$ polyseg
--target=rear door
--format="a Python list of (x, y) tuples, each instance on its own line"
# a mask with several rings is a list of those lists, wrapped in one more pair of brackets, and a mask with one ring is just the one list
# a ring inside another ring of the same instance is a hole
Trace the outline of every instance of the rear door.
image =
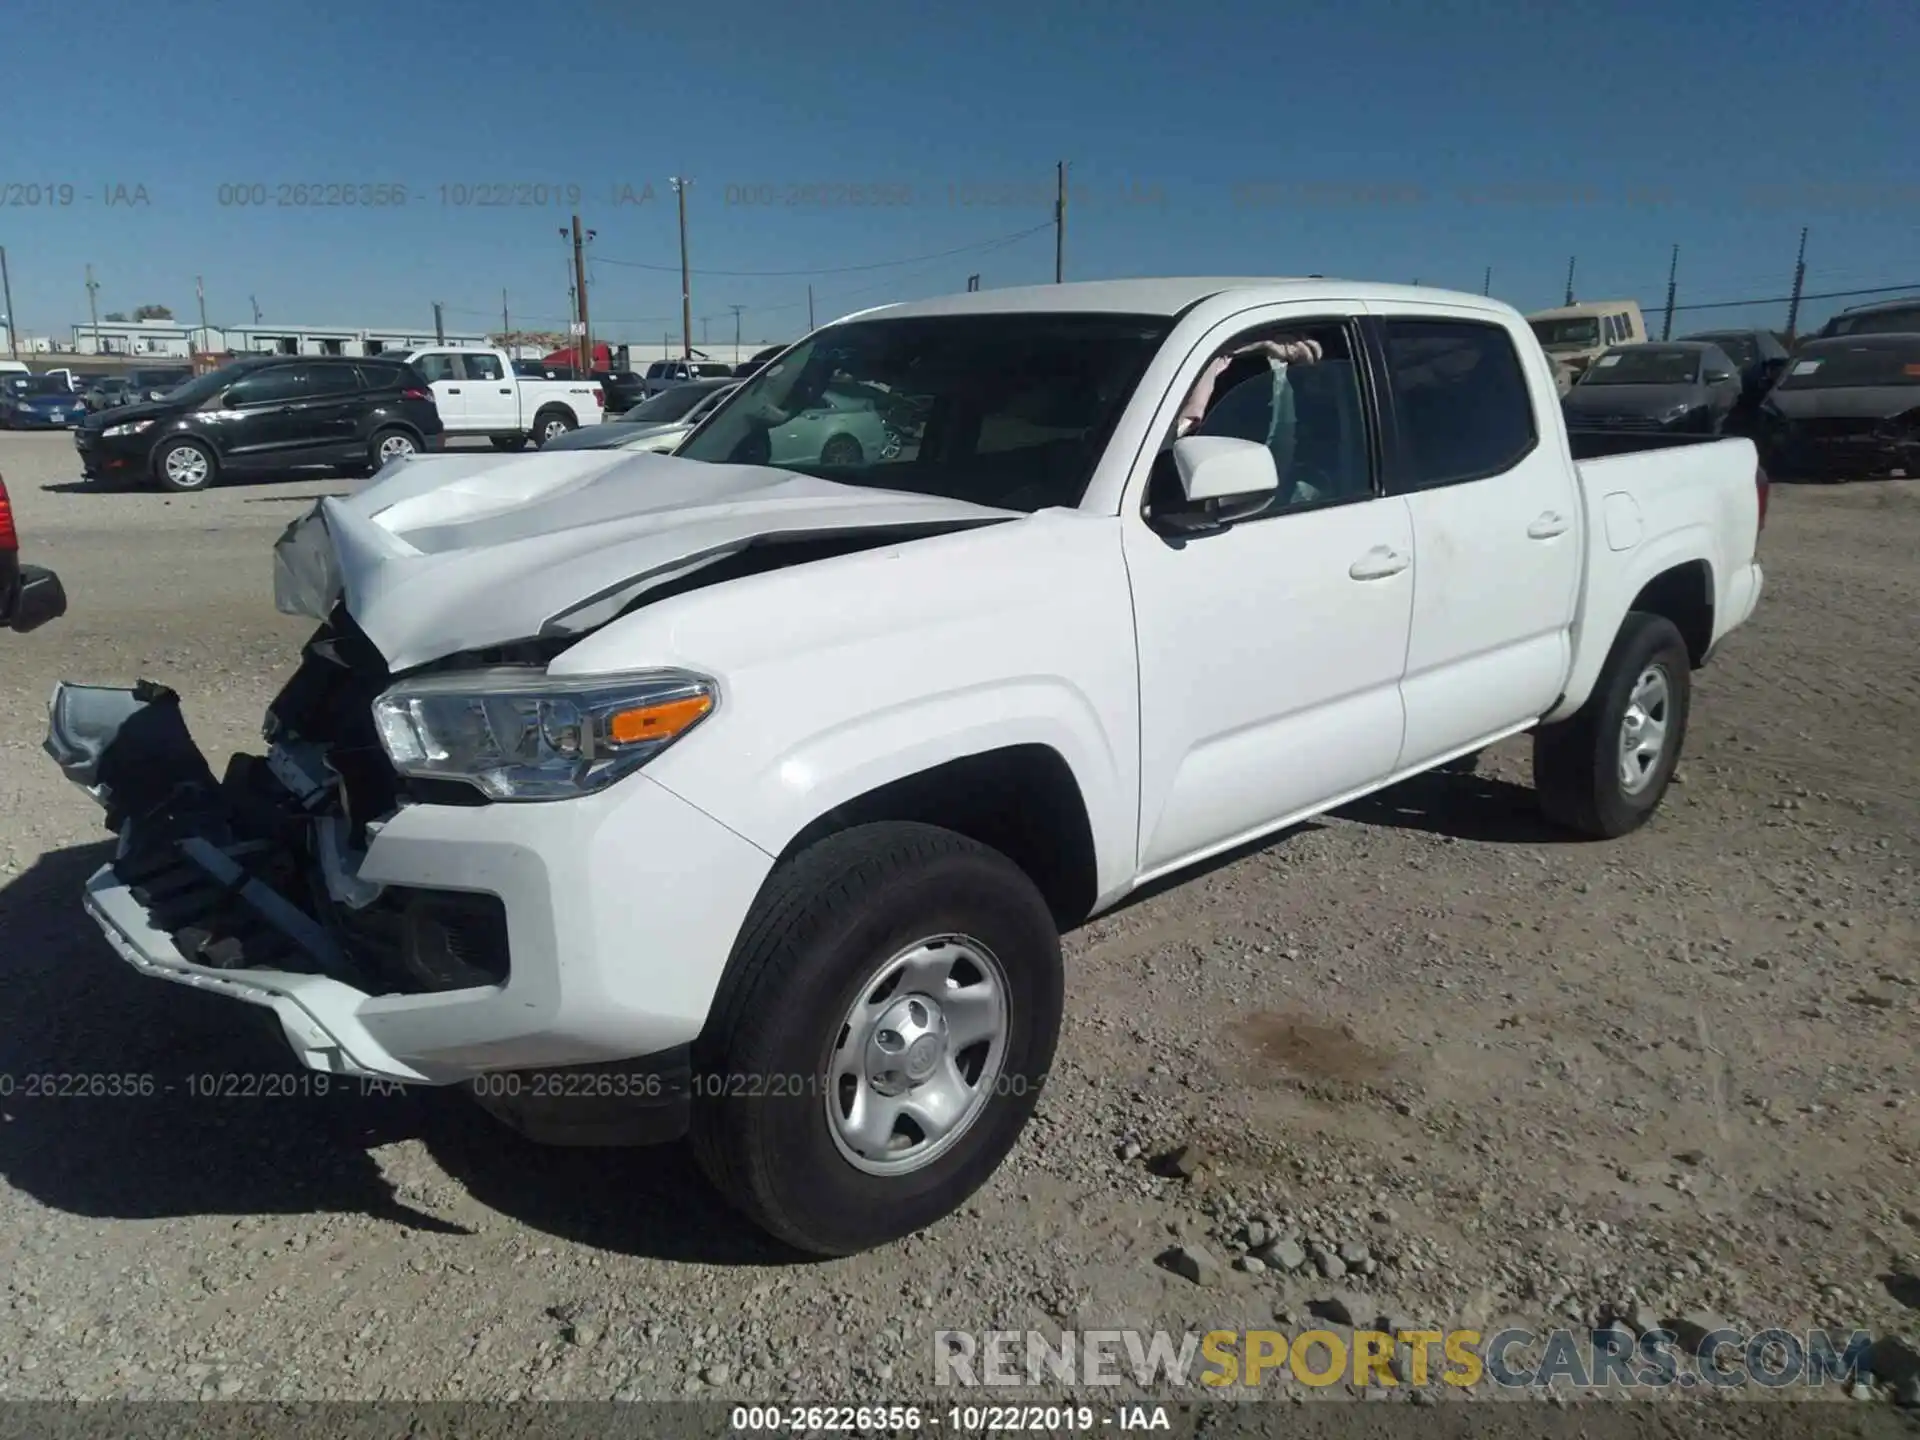
[(423, 351), (413, 357), (413, 365), (428, 382), (435, 398), (436, 407), (448, 431), (468, 429), (468, 386), (458, 365), (456, 355), (449, 351)]
[(1544, 714), (1563, 691), (1580, 573), (1582, 519), (1573, 465), (1553, 439), (1559, 430), (1540, 418), (1557, 405), (1545, 376), (1531, 376), (1521, 358), (1520, 332), (1493, 318), (1470, 318), (1408, 301), (1371, 321), (1372, 351), (1390, 419), (1389, 486), (1407, 500), (1412, 520), (1415, 572), (1412, 621), (1403, 682), (1407, 733), (1398, 768), (1415, 769), (1469, 750)]
[(357, 459), (362, 452), (358, 425), (370, 404), (362, 377), (352, 364), (330, 363), (310, 365), (293, 402), (291, 443), (288, 448), (287, 463), (322, 463)]
[(490, 352), (464, 352), (456, 357), (465, 403), (465, 428), (473, 431), (505, 434), (521, 428), (518, 381), (508, 374), (500, 358)]

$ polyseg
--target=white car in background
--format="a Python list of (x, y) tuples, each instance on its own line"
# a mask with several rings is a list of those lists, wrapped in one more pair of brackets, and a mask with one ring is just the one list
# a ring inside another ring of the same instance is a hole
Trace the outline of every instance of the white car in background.
[(897, 456), (901, 447), (900, 437), (885, 421), (879, 409), (880, 394), (828, 385), (815, 405), (765, 433), (770, 454), (761, 462), (775, 466), (816, 463), (833, 466), (851, 466)]
[(615, 418), (559, 436), (542, 448), (558, 450), (634, 450), (671, 454), (693, 429), (739, 386), (733, 382), (700, 381), (663, 391)]

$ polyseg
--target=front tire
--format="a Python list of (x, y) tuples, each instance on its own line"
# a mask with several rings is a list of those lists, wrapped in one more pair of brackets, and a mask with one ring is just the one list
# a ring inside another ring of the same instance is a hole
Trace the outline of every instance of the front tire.
[(864, 451), (858, 440), (853, 436), (842, 434), (830, 437), (825, 443), (819, 457), (819, 463), (834, 466), (855, 466), (864, 463)]
[(398, 428), (387, 428), (377, 432), (369, 442), (368, 463), (373, 473), (377, 473), (387, 464), (397, 459), (412, 458), (420, 453), (419, 444), (412, 434)]
[(1035, 1107), (1053, 1056), (1064, 1002), (1059, 936), (1048, 907), (1030, 878), (1002, 854), (950, 831), (912, 822), (856, 826), (812, 844), (775, 870), (749, 914), (695, 1055), (694, 1152), (704, 1172), (730, 1203), (775, 1238), (816, 1255), (846, 1255), (885, 1244), (946, 1217), (984, 1184), (1008, 1154)]
[(1638, 828), (1655, 811), (1667, 788), (1683, 747), (1690, 706), (1691, 661), (1684, 639), (1673, 622), (1660, 615), (1629, 612), (1586, 705), (1568, 720), (1538, 728), (1534, 740), (1534, 779), (1543, 812), (1555, 823), (1596, 838), (1615, 838)]
[(161, 488), (172, 493), (194, 493), (210, 489), (218, 477), (218, 462), (212, 450), (202, 442), (187, 438), (178, 438), (166, 442), (156, 453), (153, 460), (153, 473)]

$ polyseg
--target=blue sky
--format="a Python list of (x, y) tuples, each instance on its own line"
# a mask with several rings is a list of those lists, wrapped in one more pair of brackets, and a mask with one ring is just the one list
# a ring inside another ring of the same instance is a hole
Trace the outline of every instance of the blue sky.
[[(441, 300), (451, 329), (498, 326), (503, 288), (515, 323), (560, 328), (567, 318), (565, 225), (573, 186), (594, 239), (590, 287), (596, 336), (644, 340), (679, 331), (678, 237), (668, 175), (688, 175), (695, 344), (730, 345), (736, 304), (746, 340), (787, 338), (804, 327), (809, 279), (819, 320), (869, 304), (961, 288), (974, 271), (991, 287), (1053, 278), (1049, 198), (1056, 159), (1071, 161), (1067, 278), (1146, 274), (1324, 273), (1481, 289), (1528, 309), (1559, 302), (1570, 255), (1583, 298), (1663, 298), (1670, 245), (1681, 245), (1681, 303), (1785, 294), (1801, 225), (1809, 225), (1809, 291), (1920, 282), (1919, 11), (1910, 0), (1816, 5), (1430, 3), (1062, 3), (645, 5), (615, 0), (407, 0), (406, 4), (97, 0), (85, 8), (21, 4), (7, 14), (0, 222), (20, 329), (59, 333), (88, 314), (83, 267), (93, 264), (101, 314), (156, 301), (193, 320), (196, 275), (205, 277), (209, 320), (319, 324), (426, 325)], [(405, 204), (315, 206), (324, 186), (405, 186)], [(1775, 306), (1678, 315), (1675, 329), (1785, 318)]]

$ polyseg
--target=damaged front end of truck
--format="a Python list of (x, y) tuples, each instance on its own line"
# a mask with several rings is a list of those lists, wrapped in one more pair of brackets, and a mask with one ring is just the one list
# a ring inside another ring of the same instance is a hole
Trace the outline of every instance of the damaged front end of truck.
[[(512, 852), (516, 823), (574, 823), (518, 796), (397, 766), (376, 705), (397, 686), (476, 676), (536, 681), (572, 645), (644, 604), (759, 572), (1011, 518), (1005, 511), (845, 486), (773, 470), (593, 452), (530, 457), (452, 456), (397, 464), (355, 497), (319, 500), (275, 544), (276, 605), (319, 622), (261, 727), (265, 753), (235, 753), (217, 774), (192, 738), (178, 694), (150, 681), (126, 688), (60, 683), (50, 702), (47, 753), (104, 808), (118, 852), (87, 884), (84, 903), (120, 956), (145, 973), (272, 1008), (301, 1063), (313, 1069), (403, 1083), (447, 1083), (489, 1070), (527, 1070), (545, 1059), (520, 1029), (559, 1002), (525, 989), (516, 997), (509, 917), (489, 858)], [(444, 833), (464, 837), (457, 811), (490, 824), (490, 849), (443, 865), (417, 828), (402, 843), (408, 884), (368, 863), (391, 826), (430, 811)], [(518, 1087), (497, 1086), (494, 1110), (529, 1133), (556, 1130), (551, 1118), (511, 1113)], [(575, 1105), (558, 1138), (598, 1141), (604, 1117)], [(684, 1056), (639, 1088), (667, 1100), (685, 1091)], [(634, 1106), (620, 1105), (617, 1140), (633, 1136)], [(568, 1051), (593, 1048), (575, 1029)]]

